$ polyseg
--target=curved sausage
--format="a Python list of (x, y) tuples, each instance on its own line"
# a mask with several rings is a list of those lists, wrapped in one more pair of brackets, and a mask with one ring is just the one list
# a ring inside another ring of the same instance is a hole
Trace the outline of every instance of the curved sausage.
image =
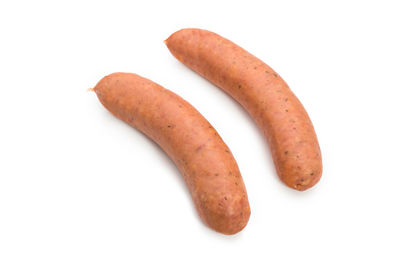
[(262, 61), (227, 39), (209, 31), (197, 29), (183, 29), (171, 35), (165, 42), (171, 53), (180, 61), (228, 93), (235, 99), (248, 111), (264, 134), (271, 150), (275, 166), (279, 177), (288, 186), (301, 191), (309, 188), (318, 182), (322, 174), (322, 163), (319, 145), (313, 126), (303, 106), (284, 81), (277, 73)]
[(96, 93), (101, 103), (114, 115), (142, 132), (158, 144), (174, 162), (180, 171), (189, 189), (199, 215), (208, 226), (215, 230), (224, 234), (233, 234), (238, 232), (246, 226), (250, 215), (250, 210), (246, 190), (237, 164), (229, 149), (213, 127), (196, 109), (183, 99), (172, 92), (149, 80), (135, 74), (123, 73), (115, 73), (103, 78), (93, 89)]

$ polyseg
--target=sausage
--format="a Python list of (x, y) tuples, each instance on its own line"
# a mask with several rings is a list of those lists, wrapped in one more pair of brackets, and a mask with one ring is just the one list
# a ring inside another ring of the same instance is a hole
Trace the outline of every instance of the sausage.
[(242, 105), (252, 117), (262, 131), (269, 145), (277, 173), (281, 180), (288, 186), (301, 191), (308, 189), (318, 182), (322, 174), (322, 162), (320, 149), (315, 131), (306, 110), (281, 77), (265, 63), (234, 43), (212, 32), (199, 29), (182, 29), (169, 37), (165, 42), (171, 53), (180, 61), (228, 93)]
[(100, 80), (94, 89), (101, 103), (114, 115), (140, 131), (158, 144), (175, 163), (186, 182), (199, 215), (206, 224), (216, 231), (227, 235), (237, 233), (245, 227), (249, 219), (250, 211), (246, 190), (237, 164), (230, 150), (210, 123), (189, 103), (174, 93), (151, 81), (135, 74), (125, 73), (113, 73)]

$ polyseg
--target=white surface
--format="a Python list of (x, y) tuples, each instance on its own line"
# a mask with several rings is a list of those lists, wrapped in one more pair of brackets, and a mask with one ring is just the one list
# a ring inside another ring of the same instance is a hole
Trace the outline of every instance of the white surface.
[[(169, 1), (68, 1), (2, 1), (0, 5), (0, 124), (0, 266), (321, 266), (400, 266), (399, 170), (400, 22), (398, 1), (195, 1)], [(190, 102), (211, 122), (231, 149), (238, 163), (248, 191), (252, 214), (246, 229), (236, 236), (226, 236), (213, 232), (200, 221), (179, 172), (163, 152), (143, 135), (110, 115), (101, 105), (94, 94), (86, 91), (105, 75), (116, 71), (134, 72), (150, 79), (177, 93)], [(215, 31), (242, 46), (274, 68), (289, 84), (308, 110), (318, 134), (324, 162), (324, 172), (321, 182), (311, 190), (301, 193), (285, 187), (277, 178), (266, 144), (254, 123), (240, 106), (214, 86), (179, 63), (162, 43), (170, 34), (184, 27), (197, 27)]]

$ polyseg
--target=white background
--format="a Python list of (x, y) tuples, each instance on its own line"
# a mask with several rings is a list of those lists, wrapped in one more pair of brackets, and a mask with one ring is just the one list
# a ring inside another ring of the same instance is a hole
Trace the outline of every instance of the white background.
[[(0, 266), (325, 266), (400, 266), (400, 239), (399, 108), (400, 85), (400, 9), (396, 1), (130, 1), (0, 1)], [(232, 236), (221, 235), (204, 226), (195, 211), (187, 189), (176, 167), (156, 145), (139, 132), (111, 116), (88, 89), (104, 76), (116, 71), (133, 72), (148, 78), (175, 92), (193, 104), (214, 126), (231, 149), (238, 163), (247, 188), (252, 214), (247, 227), (239, 234)], [(184, 27), (198, 27), (216, 32), (240, 45), (273, 67), (288, 83), (306, 107), (317, 131), (324, 161), (324, 174), (319, 184), (306, 192), (297, 192), (284, 186), (277, 178), (266, 143), (252, 120), (240, 106), (220, 90), (179, 63), (162, 43), (170, 34)]]

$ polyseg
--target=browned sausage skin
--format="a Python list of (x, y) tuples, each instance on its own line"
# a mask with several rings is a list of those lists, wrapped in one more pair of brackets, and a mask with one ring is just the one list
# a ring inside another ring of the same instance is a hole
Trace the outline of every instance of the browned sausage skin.
[(134, 74), (124, 73), (115, 73), (105, 77), (95, 86), (94, 90), (102, 104), (114, 115), (142, 132), (158, 144), (169, 156), (175, 163), (180, 171), (189, 189), (199, 215), (208, 226), (223, 234), (234, 234), (246, 227), (250, 214), (250, 210), (246, 190), (237, 164), (229, 149), (215, 130), (210, 124), (196, 109), (183, 99), (172, 92), (149, 80)]
[(264, 134), (270, 147), (276, 169), (281, 180), (290, 187), (302, 191), (308, 189), (318, 182), (322, 174), (322, 163), (319, 145), (313, 126), (303, 106), (284, 81), (277, 73), (262, 61), (232, 42), (212, 32), (198, 29), (183, 29), (171, 35), (165, 42), (168, 48), (175, 57), (184, 64), (215, 84), (233, 97), (248, 111)]

